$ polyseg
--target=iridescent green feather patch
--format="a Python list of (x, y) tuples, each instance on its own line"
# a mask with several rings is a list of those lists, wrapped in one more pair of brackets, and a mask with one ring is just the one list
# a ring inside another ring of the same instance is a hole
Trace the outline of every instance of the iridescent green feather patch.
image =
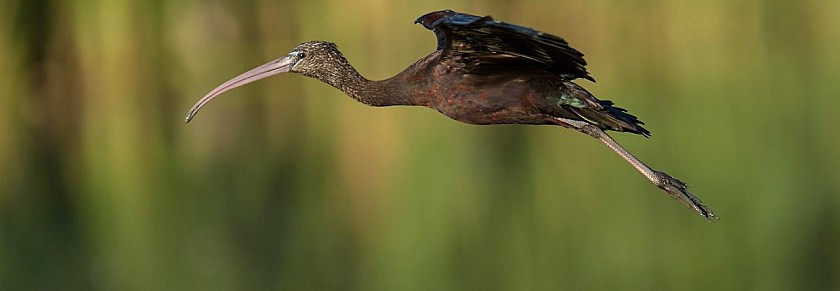
[(568, 96), (566, 94), (562, 94), (556, 104), (559, 106), (566, 105), (578, 108), (584, 108), (586, 107), (582, 101), (580, 99)]

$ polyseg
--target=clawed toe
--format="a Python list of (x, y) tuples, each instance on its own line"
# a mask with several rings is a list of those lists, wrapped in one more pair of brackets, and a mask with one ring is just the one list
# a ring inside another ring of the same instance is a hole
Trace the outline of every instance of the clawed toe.
[(689, 192), (685, 183), (663, 172), (655, 171), (657, 180), (654, 184), (668, 193), (672, 197), (688, 207), (693, 209), (708, 220), (719, 219), (708, 207), (703, 204), (701, 200), (693, 195)]

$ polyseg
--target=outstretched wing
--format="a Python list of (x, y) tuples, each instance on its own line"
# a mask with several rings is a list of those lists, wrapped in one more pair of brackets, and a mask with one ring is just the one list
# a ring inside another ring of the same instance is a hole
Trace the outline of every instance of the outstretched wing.
[(442, 51), (443, 57), (458, 61), (469, 74), (487, 76), (516, 74), (520, 76), (525, 75), (554, 75), (566, 80), (581, 78), (595, 81), (584, 68), (586, 64), (582, 53), (573, 48), (562, 38), (525, 27), (497, 21), (488, 16), (482, 17), (446, 10), (428, 13), (418, 18), (414, 23), (419, 23), (436, 34), (438, 42), (437, 49)]

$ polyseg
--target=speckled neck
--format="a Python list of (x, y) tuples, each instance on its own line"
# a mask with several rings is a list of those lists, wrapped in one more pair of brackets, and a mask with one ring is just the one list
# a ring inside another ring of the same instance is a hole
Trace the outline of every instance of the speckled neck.
[(340, 90), (361, 103), (372, 106), (416, 105), (412, 97), (406, 88), (406, 83), (401, 81), (401, 74), (391, 78), (379, 81), (370, 80), (361, 75), (344, 57), (339, 55), (331, 64), (331, 67), (322, 73), (308, 74), (306, 75), (320, 80)]

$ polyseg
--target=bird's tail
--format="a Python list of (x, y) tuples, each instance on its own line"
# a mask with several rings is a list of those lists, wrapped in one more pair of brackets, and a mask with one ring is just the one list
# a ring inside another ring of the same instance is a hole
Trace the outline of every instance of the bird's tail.
[(650, 137), (650, 131), (641, 126), (645, 124), (635, 116), (629, 113), (624, 109), (619, 107), (613, 106), (613, 102), (609, 100), (598, 100), (594, 98), (600, 106), (594, 106), (583, 108), (571, 108), (572, 111), (579, 116), (597, 125), (602, 129), (623, 132), (630, 132), (642, 135), (646, 137)]

